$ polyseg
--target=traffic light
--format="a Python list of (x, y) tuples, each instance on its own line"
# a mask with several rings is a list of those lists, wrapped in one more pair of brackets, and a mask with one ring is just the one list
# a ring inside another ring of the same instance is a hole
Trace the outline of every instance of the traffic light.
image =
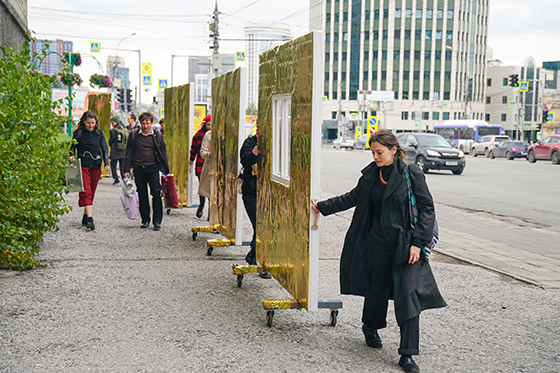
[(544, 111), (543, 112), (543, 118), (542, 122), (545, 123), (549, 122), (548, 121), (548, 111), (546, 110)]
[(127, 103), (131, 103), (132, 102), (131, 89), (127, 89), (126, 92)]
[(509, 76), (510, 80), (509, 85), (512, 87), (519, 87), (519, 75), (517, 74), (513, 74)]
[(133, 108), (133, 103), (130, 101), (128, 101), (127, 104), (127, 112), (132, 112)]
[(537, 126), (538, 131), (541, 131), (542, 127), (542, 124), (540, 123), (538, 123)]
[(117, 88), (117, 102), (121, 104), (125, 103), (124, 102), (123, 89), (119, 88), (118, 90)]
[(157, 104), (156, 96), (153, 96), (153, 103), (154, 105)]

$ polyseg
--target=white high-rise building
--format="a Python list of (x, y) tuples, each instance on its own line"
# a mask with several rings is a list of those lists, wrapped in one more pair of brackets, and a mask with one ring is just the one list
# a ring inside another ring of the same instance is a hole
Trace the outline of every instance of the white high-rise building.
[[(342, 116), (368, 108), (359, 114), (361, 118), (376, 114), (381, 122), (380, 128), (399, 130), (425, 129), (448, 119), (484, 119), (486, 71), (485, 67), (487, 49), (486, 44), (488, 25), (488, 0), (310, 0), (310, 28), (323, 30), (325, 34), (325, 63), (324, 94), (328, 99), (323, 105), (323, 119), (337, 119), (339, 110)], [(359, 100), (358, 91), (394, 91), (394, 102), (389, 105)], [(324, 12), (319, 27), (316, 12), (318, 8)]]
[[(255, 109), (258, 105), (258, 92), (259, 70), (259, 54), (273, 47), (281, 44), (291, 39), (290, 29), (282, 23), (274, 26), (268, 26), (264, 25), (251, 25), (244, 28), (247, 41), (246, 47), (247, 59), (248, 85), (248, 105), (254, 105)], [(268, 23), (272, 24), (273, 22)]]

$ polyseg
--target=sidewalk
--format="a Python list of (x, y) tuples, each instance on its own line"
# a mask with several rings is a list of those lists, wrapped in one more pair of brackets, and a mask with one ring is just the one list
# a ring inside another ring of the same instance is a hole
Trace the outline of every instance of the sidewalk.
[[(119, 201), (120, 188), (112, 185), (111, 178), (100, 181), (94, 209), (96, 230), (92, 232), (80, 226), (82, 211), (77, 206), (77, 195), (69, 195), (68, 202), (75, 209), (61, 219), (59, 231), (47, 233), (38, 259), (49, 266), (22, 273), (0, 270), (0, 372), (227, 372), (231, 371), (312, 372), (350, 371), (355, 372), (402, 372), (397, 364), (399, 333), (391, 307), (388, 316), (388, 329), (379, 331), (385, 347), (376, 351), (365, 346), (361, 330), (362, 298), (340, 295), (338, 287), (338, 261), (345, 233), (350, 221), (344, 214), (319, 219), (321, 241), (319, 298), (340, 298), (344, 303), (335, 328), (330, 326), (328, 309), (315, 312), (280, 310), (275, 313), (272, 327), (266, 326), (266, 314), (260, 300), (290, 297), (275, 280), (264, 280), (255, 275), (246, 275), (241, 289), (230, 271), (233, 263), (242, 264), (248, 247), (215, 248), (212, 256), (207, 256), (205, 240), (217, 235), (199, 233), (197, 241), (191, 239), (191, 226), (205, 225), (205, 221), (195, 217), (195, 208), (176, 209), (164, 217), (162, 230), (140, 229), (140, 222), (126, 219)], [(449, 308), (425, 311), (421, 317), (420, 355), (416, 360), (423, 372), (555, 372), (560, 365), (559, 325), (560, 311), (560, 291), (532, 286), (475, 266), (465, 265), (435, 253), (430, 260), (434, 273)], [(437, 249), (453, 251), (472, 238), (447, 229)], [(250, 238), (250, 224), (245, 216), (244, 241)], [(484, 247), (488, 242), (480, 242), (473, 246)]]

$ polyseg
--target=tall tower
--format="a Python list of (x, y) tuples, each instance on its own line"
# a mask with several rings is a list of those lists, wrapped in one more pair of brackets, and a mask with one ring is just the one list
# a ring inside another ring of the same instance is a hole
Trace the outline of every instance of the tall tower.
[(360, 105), (372, 108), (364, 116), (375, 114), (383, 108), (374, 102), (358, 102), (358, 91), (393, 91), (395, 100), (390, 111), (386, 111), (387, 120), (384, 126), (389, 129), (402, 130), (425, 129), (448, 119), (484, 119), (486, 40), (488, 25), (488, 1), (447, 0), (310, 0), (311, 9), (324, 9), (324, 16), (320, 22), (325, 33), (325, 75), (324, 94), (329, 99), (323, 106), (323, 118), (333, 118), (339, 109), (344, 114), (358, 111)]

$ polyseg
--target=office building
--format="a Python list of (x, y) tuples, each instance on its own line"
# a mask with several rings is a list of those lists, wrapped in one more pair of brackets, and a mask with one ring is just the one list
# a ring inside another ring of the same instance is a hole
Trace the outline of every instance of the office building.
[(124, 57), (120, 56), (108, 56), (106, 62), (106, 71), (109, 76), (114, 83), (114, 87), (119, 88), (131, 88), (129, 77), (129, 70), (126, 66)]
[(43, 49), (52, 52), (57, 52), (47, 54), (40, 62), (39, 58), (36, 62), (37, 70), (45, 74), (51, 75), (56, 75), (64, 67), (60, 56), (73, 51), (73, 42), (58, 39), (56, 40), (37, 40), (31, 44), (31, 51), (36, 53), (41, 57)]
[[(450, 0), (310, 0), (310, 28), (325, 31), (325, 49), (324, 94), (328, 100), (323, 104), (323, 119), (335, 119), (358, 111), (360, 119), (376, 114), (381, 122), (380, 127), (396, 130), (425, 130), (448, 119), (484, 119), (484, 105), (486, 82), (486, 43), (488, 24), (488, 1)], [(393, 102), (367, 101), (367, 95), (357, 95), (361, 91), (393, 91)], [(317, 11), (323, 11), (323, 18), (318, 22)]]
[(282, 44), (291, 39), (290, 29), (283, 24), (273, 26), (259, 25), (251, 25), (244, 28), (247, 41), (246, 46), (246, 60), (248, 84), (248, 94), (247, 101), (248, 105), (257, 108), (258, 104), (259, 59), (259, 54), (276, 46)]
[(188, 66), (189, 66), (188, 75), (189, 83), (195, 83), (195, 102), (207, 103), (210, 101), (211, 91), (211, 80), (213, 76), (222, 74), (235, 69), (235, 63), (234, 56), (230, 54), (219, 54), (216, 58), (216, 71), (212, 73), (212, 57), (195, 56), (189, 57)]

